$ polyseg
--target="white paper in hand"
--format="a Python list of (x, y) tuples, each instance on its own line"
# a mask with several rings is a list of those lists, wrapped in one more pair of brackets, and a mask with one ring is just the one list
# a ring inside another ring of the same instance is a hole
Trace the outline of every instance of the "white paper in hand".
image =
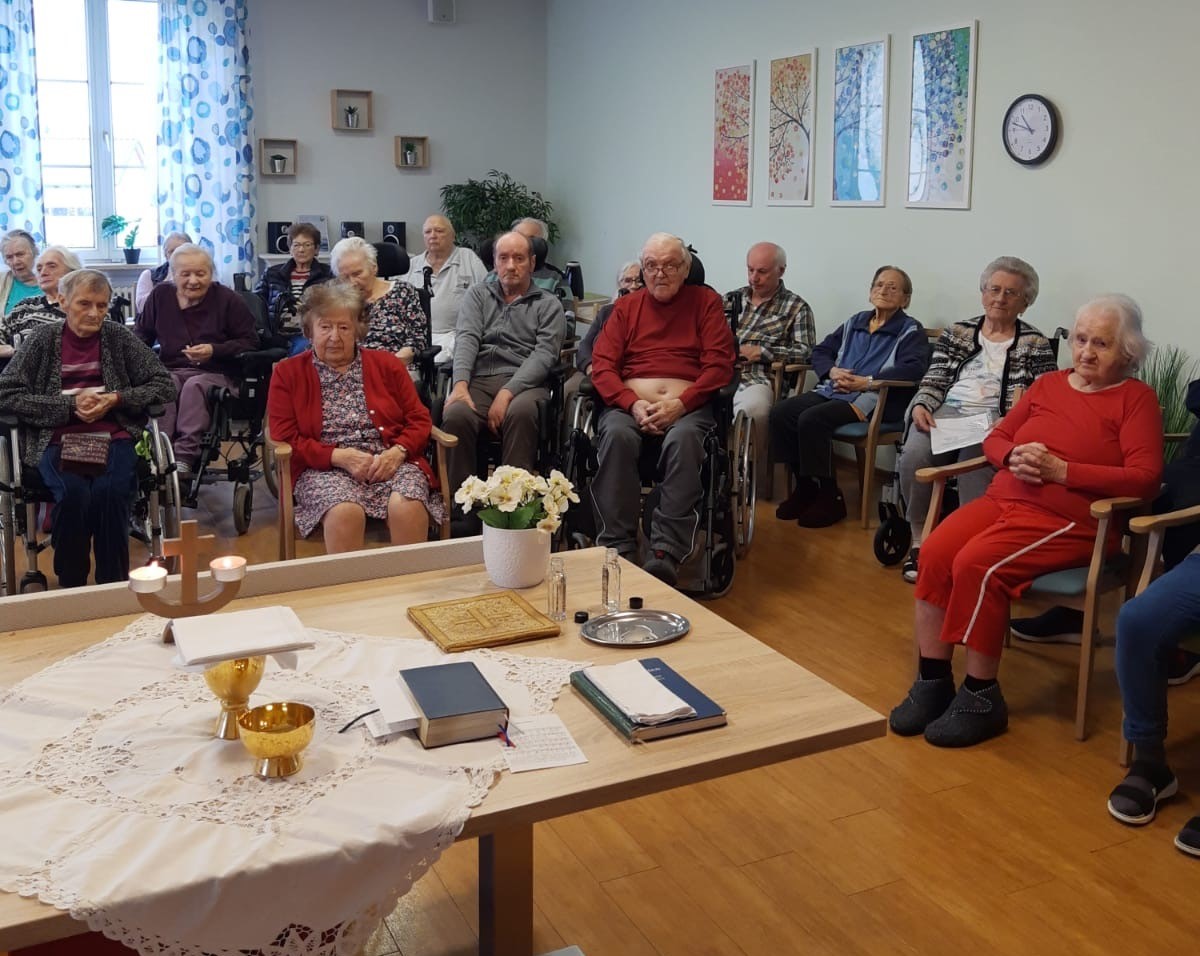
[(172, 621), (172, 630), (182, 663), (186, 665), (204, 664), (315, 646), (294, 611), (288, 607), (273, 606), (263, 608), (177, 619)]
[(634, 722), (649, 725), (658, 724), (681, 717), (694, 716), (696, 710), (653, 677), (637, 659), (612, 665), (592, 666), (584, 669), (585, 676)]
[(931, 451), (936, 454), (968, 447), (982, 443), (991, 428), (992, 418), (987, 412), (977, 414), (954, 416), (946, 416), (936, 419), (936, 426), (930, 430)]

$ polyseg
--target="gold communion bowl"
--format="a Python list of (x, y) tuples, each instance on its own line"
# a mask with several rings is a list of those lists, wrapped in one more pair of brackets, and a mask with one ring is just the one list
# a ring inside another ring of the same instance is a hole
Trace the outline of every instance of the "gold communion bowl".
[(237, 718), (247, 711), (249, 698), (261, 681), (264, 671), (266, 657), (260, 656), (223, 661), (205, 669), (204, 678), (209, 688), (220, 701), (222, 709), (214, 731), (214, 736), (231, 741), (238, 738)]
[(312, 740), (315, 728), (315, 710), (310, 706), (294, 702), (276, 702), (254, 707), (237, 718), (242, 742), (256, 760), (255, 773), (262, 778), (284, 777), (296, 773), (301, 767), (301, 753)]

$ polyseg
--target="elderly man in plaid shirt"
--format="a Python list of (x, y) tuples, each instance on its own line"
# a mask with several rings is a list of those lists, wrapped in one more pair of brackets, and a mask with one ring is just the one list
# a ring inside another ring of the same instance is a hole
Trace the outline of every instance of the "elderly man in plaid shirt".
[(756, 453), (759, 457), (758, 473), (761, 480), (765, 475), (768, 418), (773, 400), (771, 366), (773, 362), (795, 363), (808, 361), (815, 343), (814, 312), (800, 296), (786, 288), (782, 280), (786, 267), (786, 254), (783, 248), (772, 242), (761, 242), (752, 246), (747, 254), (748, 285), (724, 295), (724, 307), (734, 326), (739, 353), (740, 382), (734, 399), (735, 412), (744, 410), (753, 423)]

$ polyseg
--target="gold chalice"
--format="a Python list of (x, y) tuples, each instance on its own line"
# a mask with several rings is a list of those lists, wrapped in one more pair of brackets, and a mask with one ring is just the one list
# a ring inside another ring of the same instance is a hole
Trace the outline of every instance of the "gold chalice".
[(265, 779), (289, 776), (299, 771), (302, 763), (300, 754), (312, 740), (315, 728), (315, 710), (310, 706), (294, 702), (277, 702), (258, 706), (237, 717), (242, 742), (256, 760), (255, 773)]
[(237, 740), (239, 735), (237, 719), (248, 710), (248, 700), (261, 681), (265, 666), (265, 656), (259, 656), (222, 661), (211, 666), (204, 673), (205, 680), (211, 690), (220, 701), (222, 709), (214, 731), (214, 737), (227, 740)]

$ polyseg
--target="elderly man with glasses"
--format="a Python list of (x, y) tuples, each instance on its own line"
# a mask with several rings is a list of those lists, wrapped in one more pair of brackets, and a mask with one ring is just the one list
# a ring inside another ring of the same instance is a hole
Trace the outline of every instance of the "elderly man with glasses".
[(604, 405), (598, 424), (598, 471), (592, 486), (599, 545), (616, 548), (627, 559), (636, 560), (640, 483), (637, 466), (644, 439), (661, 439), (658, 468), (662, 476), (659, 501), (654, 510), (645, 570), (672, 586), (677, 582), (678, 566), (692, 551), (699, 525), (704, 435), (716, 425), (708, 400), (733, 378), (735, 348), (719, 294), (706, 286), (685, 284), (692, 259), (682, 240), (670, 234), (656, 233), (646, 241), (640, 257), (646, 288), (619, 298), (594, 346), (592, 372), (594, 386)]

